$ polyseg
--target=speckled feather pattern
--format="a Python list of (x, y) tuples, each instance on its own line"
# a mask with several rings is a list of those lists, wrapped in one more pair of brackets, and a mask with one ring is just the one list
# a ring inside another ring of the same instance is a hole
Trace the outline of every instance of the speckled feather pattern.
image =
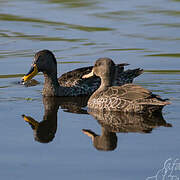
[[(61, 76), (58, 80), (59, 83), (62, 88), (63, 88), (64, 96), (75, 96), (86, 95), (90, 95), (98, 89), (101, 83), (101, 82), (100, 78), (96, 76), (86, 79), (82, 79), (82, 76), (91, 72), (93, 67), (91, 65), (90, 67), (80, 68), (66, 73)], [(119, 64), (117, 65), (116, 66), (116, 72), (115, 77), (113, 83), (113, 85), (119, 86), (127, 83), (131, 83), (135, 77), (140, 76), (138, 75), (142, 74), (143, 70), (138, 68), (139, 69), (128, 70), (124, 71), (124, 65), (127, 65), (125, 64)]]
[(145, 113), (149, 112), (160, 111), (163, 107), (164, 106), (169, 103), (162, 99), (158, 96), (152, 94), (152, 92), (137, 85), (131, 84), (127, 84), (119, 87), (115, 86), (109, 87), (107, 89), (100, 91), (97, 90), (90, 98), (88, 102), (88, 106), (90, 109), (94, 109), (112, 111), (132, 112)]

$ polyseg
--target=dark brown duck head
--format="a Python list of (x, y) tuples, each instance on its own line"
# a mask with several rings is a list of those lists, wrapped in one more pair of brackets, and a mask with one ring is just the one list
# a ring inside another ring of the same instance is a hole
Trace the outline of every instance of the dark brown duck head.
[(113, 63), (112, 59), (108, 58), (99, 58), (95, 63), (95, 64), (91, 72), (91, 73), (88, 74), (83, 76), (83, 78), (88, 78), (94, 75), (99, 76), (101, 79), (101, 87), (102, 85), (105, 86), (111, 86), (115, 75), (116, 66), (114, 62)]
[(38, 52), (37, 52), (34, 57), (34, 61), (33, 62), (30, 70), (22, 79), (23, 82), (25, 82), (33, 78), (38, 72), (42, 72), (47, 75), (56, 77), (57, 75), (57, 64), (56, 59), (52, 52), (48, 50), (43, 50)]

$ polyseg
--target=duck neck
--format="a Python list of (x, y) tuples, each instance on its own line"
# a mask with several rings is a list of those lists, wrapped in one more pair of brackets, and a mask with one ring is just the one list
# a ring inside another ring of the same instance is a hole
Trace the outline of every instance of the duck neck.
[(104, 73), (102, 73), (101, 77), (100, 75), (101, 80), (101, 84), (99, 89), (105, 89), (112, 86), (113, 84), (114, 79), (115, 75), (115, 67), (112, 67), (112, 68)]
[(89, 100), (90, 101), (96, 97), (100, 92), (104, 91), (109, 87), (111, 87), (113, 82), (113, 77), (115, 76), (102, 76), (100, 77), (101, 79), (101, 84), (99, 88), (93, 93)]
[(59, 85), (57, 77), (57, 71), (55, 71), (51, 73), (43, 73), (44, 75), (45, 83), (44, 81), (43, 95), (46, 96), (56, 96), (58, 91), (59, 91), (60, 86)]
[(57, 127), (57, 114), (59, 106), (57, 103), (57, 100), (53, 98), (56, 98), (54, 97), (45, 97), (43, 98), (44, 110), (44, 114), (43, 121), (48, 121), (49, 130), (53, 131), (55, 134)]
[[(47, 117), (50, 115), (51, 116), (53, 116), (53, 113), (54, 115), (57, 114), (59, 107), (59, 102), (57, 97), (43, 97), (44, 111), (44, 116)], [(48, 118), (45, 118), (46, 121)]]
[(107, 137), (111, 137), (115, 135), (116, 137), (116, 133), (114, 132), (112, 132), (108, 130), (104, 127), (101, 128), (101, 133), (102, 135), (101, 136)]
[(99, 88), (99, 90), (103, 90), (111, 86), (112, 86), (112, 81), (113, 81), (112, 77), (108, 76), (110, 77), (104, 77), (106, 78), (102, 77), (101, 78), (101, 84)]

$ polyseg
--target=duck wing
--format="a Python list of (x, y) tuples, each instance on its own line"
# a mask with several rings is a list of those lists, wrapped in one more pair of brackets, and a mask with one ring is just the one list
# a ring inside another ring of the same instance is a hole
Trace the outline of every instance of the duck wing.
[[(81, 77), (85, 75), (85, 74), (89, 74), (92, 71), (93, 67), (94, 66), (88, 66), (90, 67), (85, 67), (76, 69), (63, 74), (58, 78), (58, 81), (61, 86), (67, 87), (80, 86), (84, 84), (86, 84), (90, 87), (92, 86), (96, 86), (96, 90), (100, 85), (100, 78), (96, 76), (94, 76), (90, 78), (86, 79)], [(115, 85), (120, 85), (125, 84), (121, 82), (122, 78), (118, 77), (121, 76), (124, 71), (124, 66), (125, 66), (129, 65), (125, 63), (121, 64), (116, 65), (116, 74), (117, 79)], [(126, 76), (125, 77), (126, 79)]]
[(136, 69), (129, 69), (125, 71), (121, 71), (120, 73), (119, 68), (116, 69), (115, 79), (113, 83), (114, 86), (118, 86), (129, 83), (132, 83), (134, 78), (135, 78), (143, 73), (143, 69), (138, 68)]
[(122, 86), (120, 87), (122, 88), (115, 87), (112, 89), (119, 89), (118, 93), (120, 98), (125, 99), (131, 101), (136, 101), (141, 99), (145, 99), (146, 98), (151, 97), (152, 93), (152, 92), (140, 86), (133, 84), (126, 84)]
[(151, 91), (144, 88), (138, 85), (132, 84), (125, 84), (125, 85), (118, 87), (119, 86), (114, 86), (110, 87), (106, 90), (103, 92), (103, 96), (111, 98), (115, 98), (129, 101), (143, 105), (156, 105), (163, 106), (169, 104), (171, 104), (166, 100), (168, 99), (163, 99), (158, 95), (152, 93)]
[[(79, 84), (79, 81), (85, 80), (87, 79), (82, 79), (82, 76), (91, 72), (93, 67), (94, 66), (88, 66), (90, 67), (85, 67), (76, 69), (63, 74), (58, 78), (58, 81), (61, 86), (67, 87), (71, 87), (75, 86)], [(94, 78), (93, 76), (94, 81), (98, 78)]]
[(108, 87), (105, 89), (96, 91), (90, 98), (88, 102), (88, 107), (91, 109), (103, 110), (108, 111), (113, 111), (130, 112), (143, 113), (147, 113), (160, 112), (165, 105), (169, 104), (171, 103), (166, 100), (168, 99), (163, 99), (159, 96), (154, 94), (150, 91), (140, 86), (132, 84), (124, 84), (126, 85)]

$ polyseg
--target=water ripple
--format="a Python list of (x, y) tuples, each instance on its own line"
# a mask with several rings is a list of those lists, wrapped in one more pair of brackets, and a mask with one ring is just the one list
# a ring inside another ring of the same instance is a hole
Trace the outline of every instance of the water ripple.
[(58, 22), (45, 20), (36, 18), (32, 18), (17, 16), (18, 15), (4, 14), (0, 14), (0, 20), (3, 21), (11, 21), (22, 22), (26, 22), (42, 24), (47, 24), (53, 26), (63, 26), (71, 29), (75, 29), (77, 30), (89, 32), (100, 31), (110, 31), (114, 30), (113, 28), (105, 27), (100, 27), (86, 26), (74, 24), (70, 24), (62, 22)]

